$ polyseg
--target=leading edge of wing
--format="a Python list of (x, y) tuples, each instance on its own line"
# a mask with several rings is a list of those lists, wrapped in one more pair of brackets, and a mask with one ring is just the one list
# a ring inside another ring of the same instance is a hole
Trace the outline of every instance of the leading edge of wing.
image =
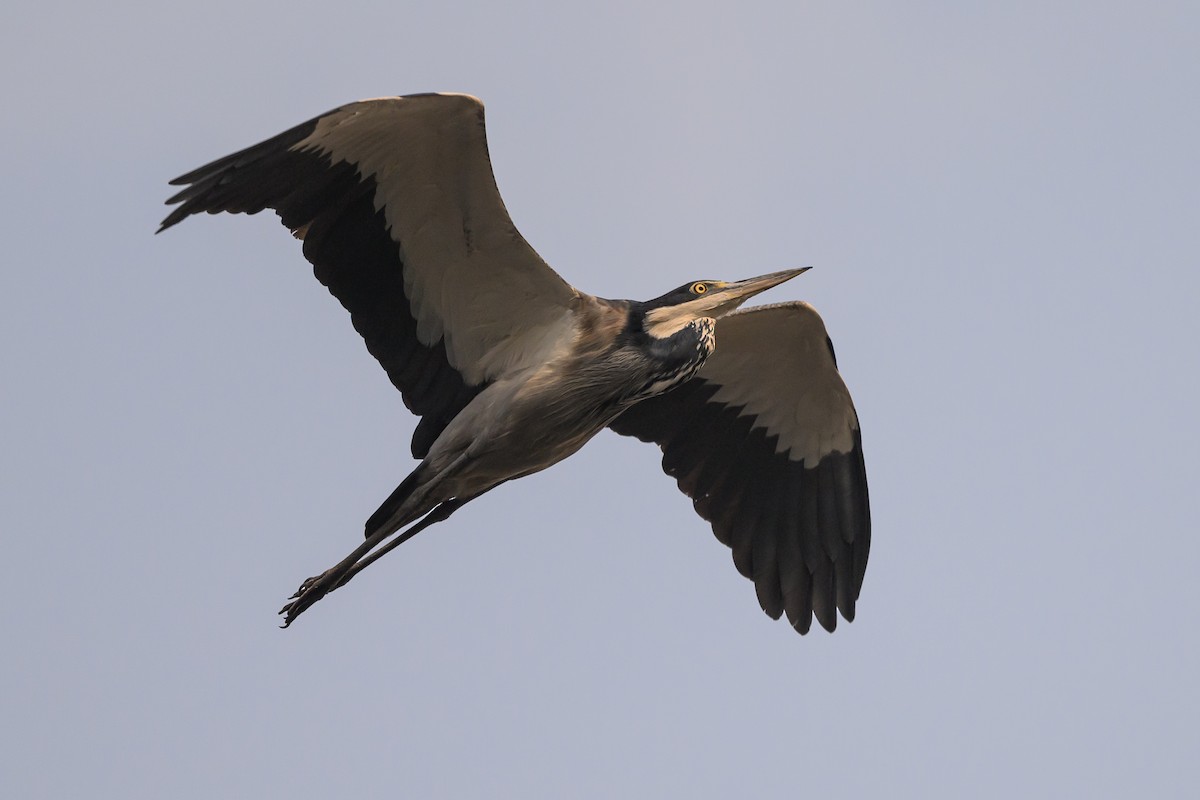
[(539, 258), (514, 228), (494, 183), (487, 147), (482, 104), (470, 96), (429, 94), (361, 101), (342, 106), (262, 142), (183, 175), (171, 183), (187, 185), (167, 202), (182, 204), (164, 220), (163, 230), (197, 212), (255, 213), (271, 207), (304, 243), (304, 253), (318, 277), (351, 313), (353, 323), (413, 411), (425, 417), (414, 436), (413, 453), (420, 458), (451, 418), (484, 386), (509, 371), (543, 359), (568, 334), (571, 302), (577, 293)]
[(376, 181), (375, 207), (382, 211), (391, 238), (398, 244), (405, 271), (405, 290), (418, 324), (417, 335), (425, 345), (443, 339), (451, 365), (473, 386), (495, 379), (513, 370), (545, 362), (570, 319), (572, 301), (578, 293), (542, 260), (515, 228), (496, 186), (487, 145), (483, 104), (469, 95), (421, 95), (354, 103), (321, 118), (310, 136), (293, 146), (295, 150), (320, 153), (334, 162), (353, 163), (362, 177)]

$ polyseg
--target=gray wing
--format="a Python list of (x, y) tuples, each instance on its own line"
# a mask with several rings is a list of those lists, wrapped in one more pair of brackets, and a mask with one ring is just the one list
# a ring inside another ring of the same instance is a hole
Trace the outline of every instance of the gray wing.
[(717, 320), (715, 353), (693, 379), (668, 393), (637, 404), (610, 425), (617, 432), (661, 445), (664, 470), (694, 502), (697, 513), (711, 523), (718, 540), (732, 548), (734, 563), (741, 574), (753, 580), (762, 609), (776, 620), (784, 613), (797, 632), (807, 633), (814, 614), (824, 629), (835, 630), (838, 609), (848, 621), (853, 619), (867, 563), (870, 540), (869, 501), (858, 420), (850, 395), (837, 370), (833, 350), (819, 315), (804, 302), (748, 308)]
[(577, 293), (540, 258), (514, 227), (497, 189), (488, 155), (482, 103), (467, 95), (429, 94), (361, 101), (335, 109), (250, 148), (211, 163), (170, 182), (187, 186), (167, 202), (180, 204), (162, 223), (161, 231), (198, 212), (256, 213), (270, 207), (304, 244), (303, 250), (317, 277), (350, 312), (353, 323), (413, 412), (423, 417), (411, 443), (414, 457), (422, 457), (447, 424), (484, 386), (507, 373), (540, 363), (573, 334), (572, 303)]

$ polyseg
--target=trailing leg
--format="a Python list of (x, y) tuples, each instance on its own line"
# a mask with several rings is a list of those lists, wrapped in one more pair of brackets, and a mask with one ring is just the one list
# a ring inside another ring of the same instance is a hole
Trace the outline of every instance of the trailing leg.
[[(408, 476), (367, 522), (367, 539), (339, 563), (319, 575), (306, 579), (279, 613), (286, 617), (282, 627), (286, 628), (301, 614), (327, 594), (346, 583), (361, 570), (432, 524), (446, 519), (458, 508), (484, 492), (480, 492), (465, 498), (440, 501), (429, 499), (435, 489), (462, 461), (461, 457), (450, 469), (430, 480), (424, 479), (427, 474), (424, 463)], [(376, 552), (371, 553), (404, 526), (417, 521), (412, 526)]]

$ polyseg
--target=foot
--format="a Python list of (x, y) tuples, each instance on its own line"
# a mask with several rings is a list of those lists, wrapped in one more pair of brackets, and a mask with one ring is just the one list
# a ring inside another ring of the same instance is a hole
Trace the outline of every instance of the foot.
[(286, 629), (303, 612), (341, 584), (338, 580), (340, 576), (332, 569), (316, 576), (305, 579), (296, 592), (289, 598), (289, 602), (279, 611), (279, 615), (285, 615), (285, 620), (281, 627)]

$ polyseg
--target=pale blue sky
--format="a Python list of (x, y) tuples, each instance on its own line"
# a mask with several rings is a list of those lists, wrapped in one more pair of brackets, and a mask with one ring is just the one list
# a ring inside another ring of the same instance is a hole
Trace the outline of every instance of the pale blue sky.
[[(1200, 792), (1200, 651), (1195, 494), (1200, 207), (1200, 11), (1194, 3), (612, 3), (604, 5), (205, 2), (201, 4), (19, 4), (0, 31), (5, 290), (0, 295), (0, 526), (4, 533), (2, 704), (6, 734), (3, 797), (838, 797), (1193, 796)], [(802, 638), (764, 616), (728, 554), (659, 469), (655, 448), (605, 433), (564, 465), (496, 491), (400, 549), (282, 633), (273, 614), (300, 579), (329, 565), (358, 543), (362, 522), (408, 471), (412, 417), (274, 216), (198, 218), (155, 238), (170, 178), (354, 98), (430, 90), (466, 91), (484, 98), (498, 184), (522, 233), (572, 284), (604, 296), (648, 298), (697, 276), (734, 279), (802, 264), (816, 268), (761, 300), (809, 299), (824, 315), (862, 420), (876, 536), (856, 623)]]

